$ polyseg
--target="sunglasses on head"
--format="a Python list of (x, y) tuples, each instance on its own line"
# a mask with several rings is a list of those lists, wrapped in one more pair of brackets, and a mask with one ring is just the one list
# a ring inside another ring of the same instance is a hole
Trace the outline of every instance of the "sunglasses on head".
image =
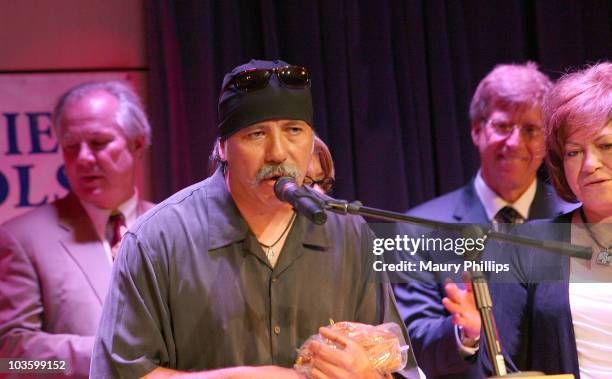
[(272, 74), (276, 74), (281, 84), (288, 87), (297, 88), (306, 87), (310, 85), (310, 73), (305, 67), (290, 65), (288, 66), (266, 69), (252, 69), (243, 71), (239, 73), (223, 88), (223, 93), (232, 83), (238, 91), (247, 92), (264, 89), (268, 84)]

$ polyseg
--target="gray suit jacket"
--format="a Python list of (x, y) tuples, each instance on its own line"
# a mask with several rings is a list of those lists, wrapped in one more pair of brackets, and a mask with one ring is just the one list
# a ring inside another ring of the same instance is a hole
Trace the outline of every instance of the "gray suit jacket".
[[(0, 226), (0, 358), (66, 359), (68, 369), (66, 373), (69, 377), (87, 378), (94, 339), (109, 284), (111, 268), (103, 246), (88, 216), (75, 195), (71, 193), (63, 198), (11, 220)], [(136, 211), (140, 215), (154, 205), (141, 200)]]
[[(419, 367), (425, 372), (428, 378), (448, 379), (483, 378), (483, 374), (478, 366), (466, 361), (460, 356), (456, 342), (455, 331), (450, 315), (445, 309), (441, 302), (446, 295), (444, 288), (444, 277), (440, 277), (433, 283), (421, 283), (412, 281), (393, 286), (400, 312), (407, 326)], [(408, 215), (452, 223), (468, 223), (484, 225), (490, 224), (483, 205), (478, 197), (472, 180), (464, 187), (429, 201), (408, 211)], [(538, 180), (536, 194), (530, 209), (529, 219), (552, 218), (576, 208), (576, 205), (563, 202), (555, 193), (552, 187), (545, 184)], [(411, 228), (411, 233), (417, 235), (430, 233), (431, 229)], [(461, 279), (459, 275), (450, 279), (461, 284)], [(459, 262), (464, 258), (458, 257)]]

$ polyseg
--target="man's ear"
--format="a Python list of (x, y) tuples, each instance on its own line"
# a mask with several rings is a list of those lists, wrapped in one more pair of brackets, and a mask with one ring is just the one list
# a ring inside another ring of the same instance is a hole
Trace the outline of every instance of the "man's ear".
[(480, 121), (473, 121), (471, 125), (471, 137), (474, 144), (474, 145), (479, 146), (479, 143), (480, 135), (483, 131), (483, 127)]
[(220, 140), (219, 143), (219, 151), (218, 149), (219, 156), (222, 161), (226, 161), (226, 140)]
[(139, 136), (134, 138), (129, 141), (129, 148), (133, 155), (138, 159), (142, 159), (145, 149), (145, 137), (143, 136)]

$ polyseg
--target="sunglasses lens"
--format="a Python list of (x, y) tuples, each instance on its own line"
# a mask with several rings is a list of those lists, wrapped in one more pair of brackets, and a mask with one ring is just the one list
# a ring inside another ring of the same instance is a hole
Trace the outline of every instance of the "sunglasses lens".
[(295, 87), (305, 87), (309, 85), (310, 81), (310, 75), (307, 69), (299, 66), (288, 66), (278, 69), (277, 73), (279, 78), (285, 85)]
[(310, 75), (307, 69), (299, 66), (288, 66), (276, 69), (255, 69), (242, 72), (235, 76), (233, 80), (233, 83), (237, 89), (246, 92), (263, 89), (268, 85), (270, 77), (275, 71), (279, 79), (285, 86), (294, 87), (307, 87), (310, 83)]
[(248, 92), (248, 91), (257, 90), (264, 88), (267, 84), (270, 76), (270, 72), (266, 70), (253, 70), (249, 71), (246, 71), (239, 74), (234, 78), (234, 83), (237, 89)]

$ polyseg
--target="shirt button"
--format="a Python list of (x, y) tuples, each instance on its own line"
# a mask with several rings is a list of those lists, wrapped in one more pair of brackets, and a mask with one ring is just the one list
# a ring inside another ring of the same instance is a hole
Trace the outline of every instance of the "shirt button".
[(274, 332), (276, 335), (280, 334), (281, 329), (280, 326), (279, 327), (278, 325), (274, 327)]
[(272, 278), (272, 283), (276, 283), (278, 279), (275, 277)]

